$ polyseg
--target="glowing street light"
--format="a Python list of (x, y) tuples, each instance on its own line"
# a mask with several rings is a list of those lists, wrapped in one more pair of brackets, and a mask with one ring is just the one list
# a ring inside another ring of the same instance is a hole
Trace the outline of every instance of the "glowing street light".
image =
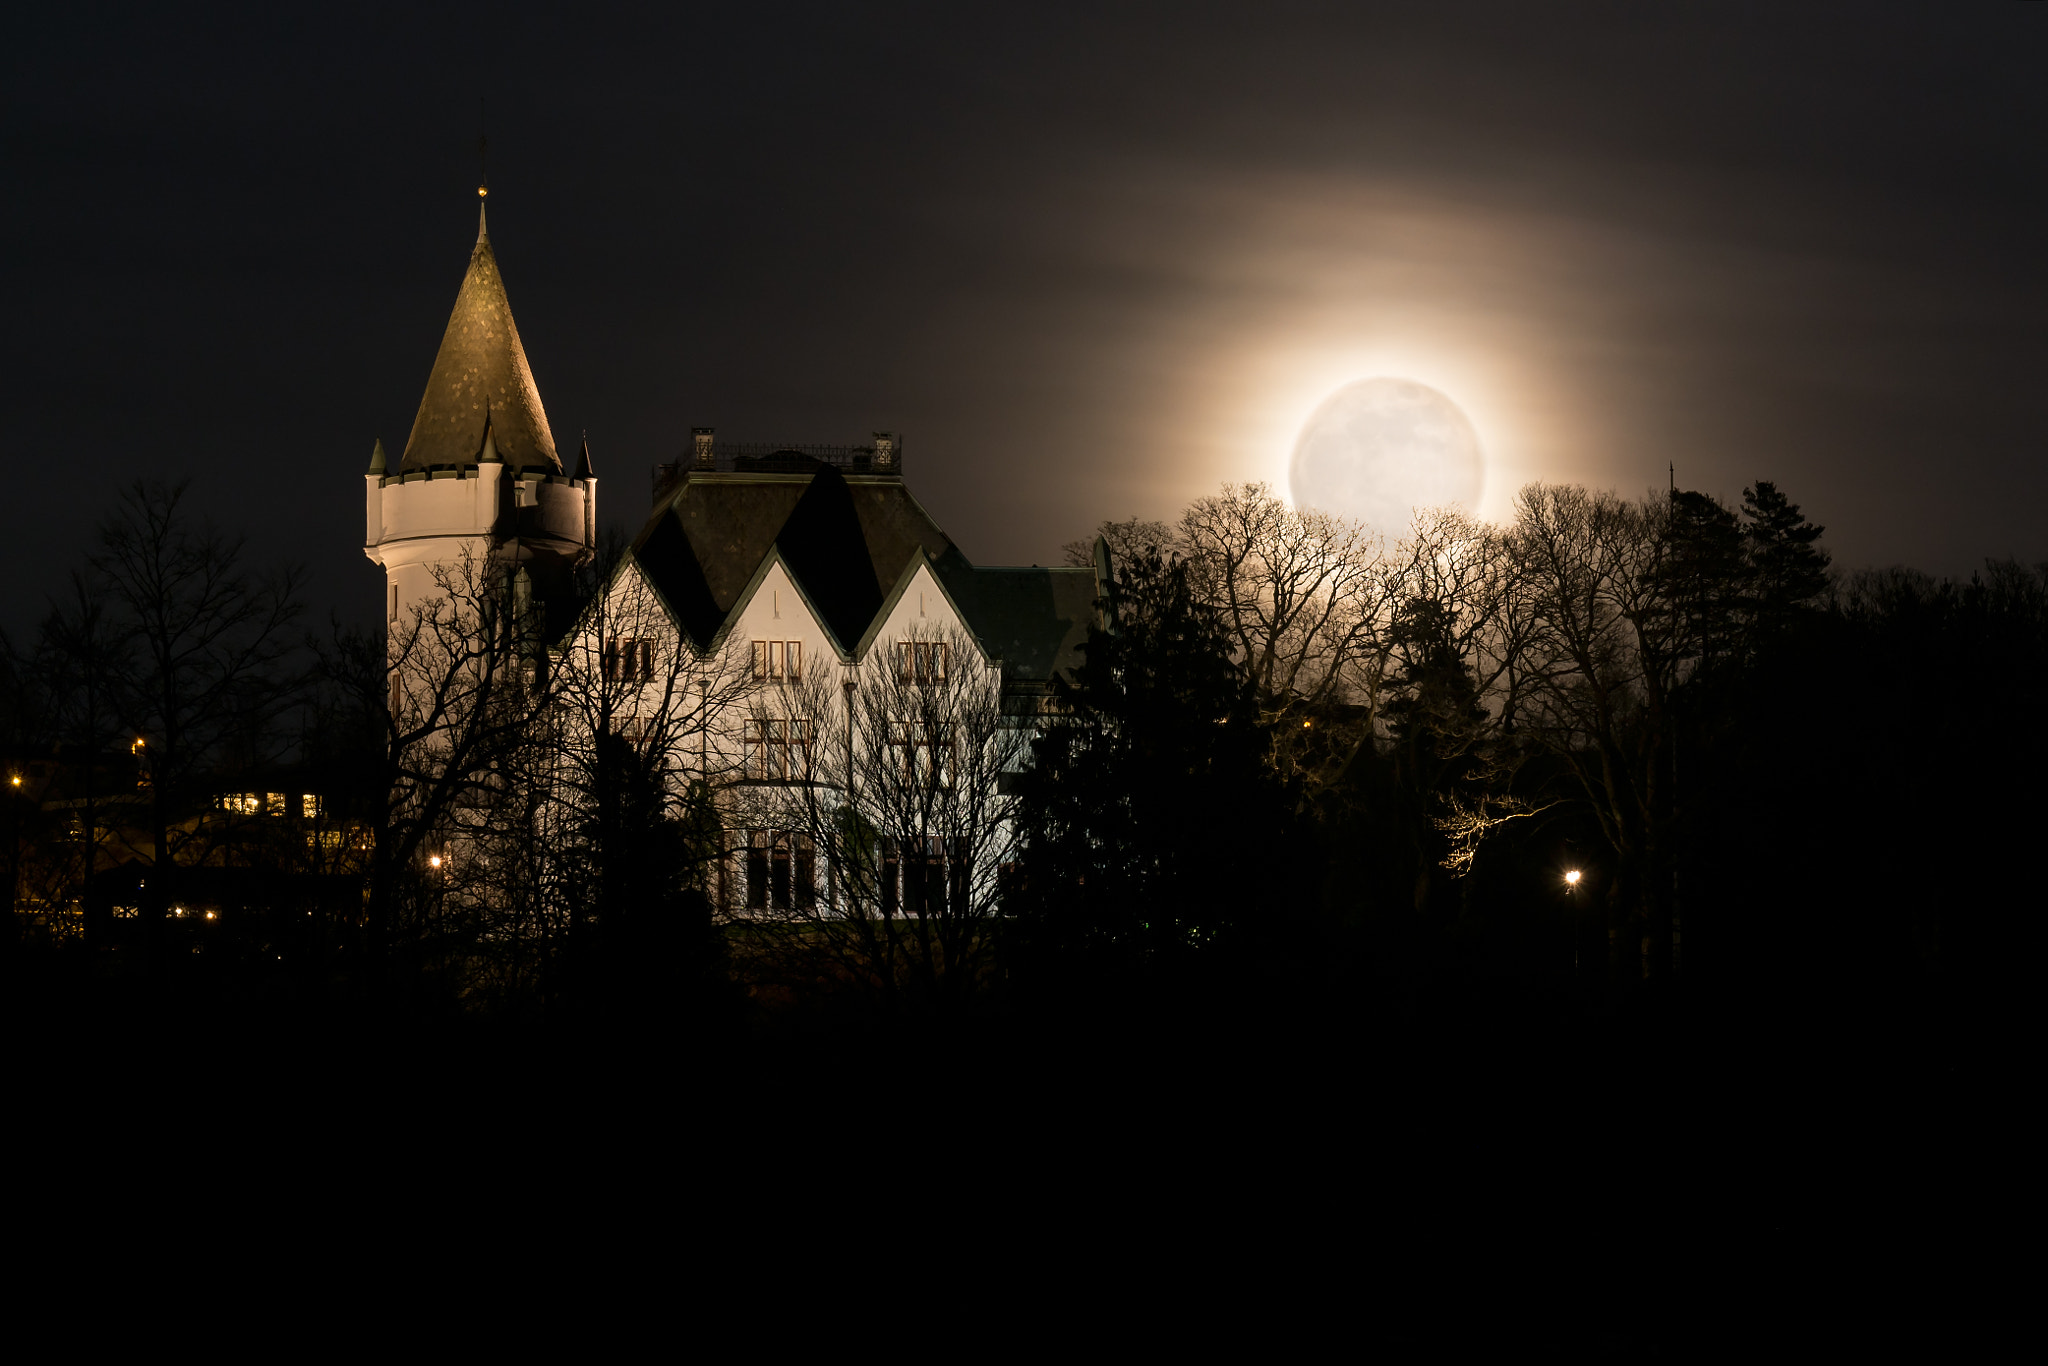
[(1582, 870), (1572, 869), (1565, 873), (1564, 878), (1568, 900), (1566, 904), (1566, 924), (1572, 947), (1573, 980), (1575, 985), (1580, 981), (1580, 953), (1577, 902), (1574, 894), (1583, 877)]
[(443, 861), (440, 855), (436, 854), (431, 856), (428, 861), (430, 866), (435, 869), (439, 869), (442, 865)]

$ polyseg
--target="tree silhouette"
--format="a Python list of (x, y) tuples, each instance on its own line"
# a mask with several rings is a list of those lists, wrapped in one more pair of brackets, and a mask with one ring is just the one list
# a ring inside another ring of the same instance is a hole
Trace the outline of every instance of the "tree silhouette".
[(1025, 830), (1017, 924), (1020, 971), (1044, 988), (1093, 990), (1105, 985), (1171, 984), (1254, 956), (1282, 918), (1297, 872), (1290, 859), (1288, 817), (1292, 795), (1270, 764), (1272, 746), (1256, 686), (1231, 660), (1231, 639), (1216, 612), (1196, 598), (1188, 564), (1154, 549), (1121, 566), (1114, 585), (1114, 624), (1092, 630), (1074, 680), (1055, 685), (1055, 706), (1034, 746), (1034, 765), (1020, 780)]

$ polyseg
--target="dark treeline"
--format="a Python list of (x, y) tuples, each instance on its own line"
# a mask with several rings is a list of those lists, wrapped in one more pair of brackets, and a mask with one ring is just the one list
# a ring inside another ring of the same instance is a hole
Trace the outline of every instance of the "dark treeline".
[[(1105, 523), (1114, 595), (1076, 675), (1059, 685), (991, 818), (1008, 822), (982, 898), (962, 852), (930, 894), (952, 937), (845, 935), (821, 912), (777, 930), (717, 902), (717, 868), (739, 858), (808, 882), (827, 859), (849, 888), (886, 847), (875, 818), (822, 809), (801, 845), (742, 848), (717, 800), (707, 738), (746, 691), (744, 660), (647, 656), (634, 686), (665, 675), (684, 704), (660, 735), (622, 736), (615, 666), (561, 654), (539, 670), (538, 625), (489, 566), (447, 574), (449, 609), (373, 634), (305, 631), (290, 574), (246, 566), (238, 541), (193, 520), (178, 489), (141, 485), (124, 496), (33, 640), (8, 643), (4, 705), (9, 783), (7, 958), (22, 1001), (146, 999), (167, 989), (226, 1010), (367, 1011), (386, 1022), (460, 1018), (630, 1030), (645, 1042), (772, 1035), (938, 1017), (946, 1028), (1171, 1023), (1312, 1029), (1325, 1039), (1385, 1021), (1559, 1019), (1665, 999), (1876, 1003), (1938, 995), (2007, 921), (2013, 818), (2038, 767), (2048, 584), (2041, 569), (1997, 561), (1961, 584), (1899, 570), (1835, 573), (1814, 523), (1769, 482), (1734, 507), (1682, 490), (1631, 500), (1574, 487), (1531, 485), (1500, 528), (1430, 512), (1391, 545), (1339, 520), (1291, 510), (1261, 487), (1228, 488), (1171, 523)], [(636, 610), (598, 595), (605, 562), (588, 571), (588, 612)], [(972, 681), (959, 667), (949, 707), (969, 707)], [(964, 709), (929, 733), (972, 731)], [(931, 847), (967, 850), (966, 826)], [(876, 735), (895, 724), (877, 692)]]
[(1611, 1001), (1699, 991), (1792, 1009), (1918, 1000), (1952, 980), (1961, 950), (2001, 916), (2014, 875), (1993, 813), (2016, 809), (2044, 742), (2033, 724), (2048, 646), (2048, 570), (1997, 560), (1962, 584), (1899, 570), (1833, 574), (1817, 527), (1773, 484), (1758, 482), (1735, 508), (1687, 490), (1629, 501), (1575, 487), (1530, 486), (1503, 528), (1430, 513), (1393, 548), (1247, 488), (1200, 502), (1178, 524), (1106, 523), (1101, 534), (1120, 546), (1121, 633), (1092, 642), (1089, 665), (1064, 693), (1077, 720), (1040, 739), (1029, 799), (1029, 940), (1041, 973), (1094, 981), (1111, 960), (1119, 977), (1225, 973), (1244, 989), (1419, 1009), (1558, 994)]

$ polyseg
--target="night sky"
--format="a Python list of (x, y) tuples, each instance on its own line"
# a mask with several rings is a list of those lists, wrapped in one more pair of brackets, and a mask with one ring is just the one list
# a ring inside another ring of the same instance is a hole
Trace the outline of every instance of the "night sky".
[(224, 525), (249, 531), (259, 553), (307, 561), (316, 611), (375, 612), (380, 573), (361, 557), (362, 475), (374, 437), (402, 449), (475, 236), (479, 99), (488, 130), (492, 243), (564, 458), (588, 430), (607, 521), (636, 528), (648, 509), (648, 469), (708, 424), (730, 439), (848, 442), (900, 430), (912, 489), (978, 563), (1046, 563), (1103, 517), (1166, 516), (1227, 480), (1284, 480), (1300, 423), (1338, 385), (1379, 374), (1422, 380), (1465, 407), (1489, 462), (1482, 513), (1501, 518), (1516, 487), (1538, 477), (1642, 491), (1667, 479), (1737, 499), (1745, 482), (1773, 478), (1822, 523), (1843, 567), (1901, 562), (1961, 574), (1990, 554), (2048, 559), (2048, 271), (2048, 6), (1257, 5), (763, 6), (332, 11), (47, 6), (11, 16), (4, 71), (5, 404), (14, 472), (5, 627), (32, 624), (119, 485), (138, 476), (189, 476)]

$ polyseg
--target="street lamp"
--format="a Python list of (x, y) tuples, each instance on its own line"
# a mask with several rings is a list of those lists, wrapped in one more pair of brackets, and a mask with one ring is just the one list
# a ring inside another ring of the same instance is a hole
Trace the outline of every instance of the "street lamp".
[(1576, 902), (1575, 893), (1583, 877), (1582, 870), (1570, 869), (1564, 875), (1567, 899), (1567, 925), (1573, 951), (1573, 973), (1575, 988), (1580, 979), (1580, 938), (1577, 925)]

